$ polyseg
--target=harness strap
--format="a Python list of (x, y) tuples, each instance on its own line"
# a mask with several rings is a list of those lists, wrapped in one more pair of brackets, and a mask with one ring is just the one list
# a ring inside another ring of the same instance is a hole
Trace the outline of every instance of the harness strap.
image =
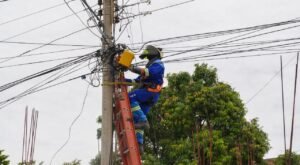
[(153, 88), (148, 87), (147, 90), (150, 92), (159, 93), (162, 89), (162, 85), (157, 85), (155, 86), (157, 87)]

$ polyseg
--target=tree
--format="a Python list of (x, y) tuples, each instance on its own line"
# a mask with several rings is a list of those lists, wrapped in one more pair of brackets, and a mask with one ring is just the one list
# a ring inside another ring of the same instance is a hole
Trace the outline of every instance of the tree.
[[(121, 165), (121, 162), (119, 156), (116, 152), (113, 152), (112, 157), (112, 165)], [(89, 164), (92, 165), (100, 165), (101, 163), (101, 154), (99, 154), (101, 153), (97, 154), (95, 158), (91, 160)]]
[[(121, 163), (120, 160), (120, 159), (117, 153), (118, 153), (118, 151), (114, 151), (116, 152), (113, 152), (112, 157), (112, 164), (115, 165), (119, 165)], [(94, 157), (96, 158), (91, 159), (90, 164), (91, 165), (100, 165), (101, 161), (101, 154), (99, 153)], [(101, 127), (97, 129), (97, 134), (98, 146), (99, 148), (99, 141), (101, 138), (102, 133), (102, 129)], [(97, 120), (96, 122), (101, 125), (102, 123), (102, 116), (98, 116)]]
[(154, 106), (149, 115), (149, 120), (151, 127), (149, 132), (146, 132), (145, 143), (147, 156), (143, 158), (146, 162), (149, 159), (158, 161), (162, 164), (197, 164), (201, 165), (208, 164), (245, 164), (248, 162), (261, 162), (263, 156), (270, 148), (267, 136), (261, 129), (258, 124), (257, 119), (249, 122), (245, 119), (246, 111), (238, 93), (232, 89), (230, 85), (223, 82), (219, 82), (217, 78), (217, 69), (210, 67), (207, 64), (195, 65), (195, 70), (192, 75), (186, 72), (182, 72), (175, 74), (167, 74), (168, 86), (164, 88), (159, 102)]
[(10, 161), (8, 159), (8, 155), (5, 155), (4, 152), (3, 154), (4, 150), (0, 150), (0, 164), (3, 165), (9, 165)]
[(62, 164), (64, 165), (80, 165), (81, 164), (81, 160), (78, 160), (76, 159), (70, 162), (66, 162)]
[[(288, 161), (288, 156), (289, 150), (287, 150), (286, 153), (287, 153), (286, 155), (284, 154), (279, 155), (275, 160), (275, 165), (281, 165), (286, 164), (285, 161)], [(300, 165), (300, 155), (298, 155), (294, 152), (292, 152), (291, 159), (291, 165)]]
[(101, 155), (99, 154), (97, 154), (95, 158), (90, 161), (90, 165), (100, 165), (101, 163)]
[(24, 162), (24, 163), (21, 162), (17, 164), (19, 165), (42, 165), (45, 163), (42, 161), (38, 163), (35, 161), (33, 161), (29, 163)]

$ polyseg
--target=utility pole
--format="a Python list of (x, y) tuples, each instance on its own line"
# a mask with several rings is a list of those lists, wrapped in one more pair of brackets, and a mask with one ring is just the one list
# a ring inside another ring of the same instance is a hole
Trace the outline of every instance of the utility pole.
[[(101, 164), (104, 165), (111, 165), (112, 145), (113, 134), (112, 131), (112, 108), (113, 86), (106, 85), (103, 85), (102, 88), (102, 126), (101, 149)], [(106, 50), (108, 47), (112, 42), (112, 27), (114, 15), (114, 0), (103, 0), (103, 27), (103, 31), (105, 35), (103, 40), (102, 43), (103, 50)], [(113, 75), (113, 70), (109, 64), (107, 62), (109, 58), (110, 54), (104, 54), (105, 58), (103, 66), (103, 80), (102, 78), (103, 84), (105, 83), (103, 82), (111, 82), (112, 80)], [(100, 6), (102, 2), (102, 0), (98, 0)], [(103, 41), (106, 40), (107, 42)]]

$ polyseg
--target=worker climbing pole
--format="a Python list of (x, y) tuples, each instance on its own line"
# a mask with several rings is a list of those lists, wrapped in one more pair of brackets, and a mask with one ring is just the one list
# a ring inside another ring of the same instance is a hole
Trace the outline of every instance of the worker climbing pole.
[[(144, 151), (143, 142), (144, 144), (144, 130), (149, 128), (149, 124), (147, 120), (147, 115), (150, 109), (158, 100), (163, 83), (164, 70), (164, 66), (161, 60), (162, 55), (161, 49), (150, 45), (149, 44), (140, 56), (141, 59), (148, 59), (149, 61), (146, 66), (146, 68), (142, 68), (132, 65), (131, 63), (134, 58), (134, 53), (127, 49), (128, 48), (124, 45), (119, 44), (108, 49), (108, 50), (112, 55), (109, 62), (114, 71), (114, 76), (113, 81), (104, 82), (103, 86), (114, 86), (113, 99), (114, 103), (113, 114), (113, 119), (118, 139), (119, 147), (119, 153), (122, 159), (123, 164), (128, 165), (141, 165), (141, 158), (140, 154)], [(124, 73), (129, 70), (139, 75), (136, 79), (125, 79)], [(133, 85), (133, 84), (137, 85), (137, 88), (129, 93), (127, 91), (128, 85)]]
[[(111, 164), (112, 150), (112, 121), (114, 122), (116, 131), (118, 136), (119, 149), (119, 153), (122, 159), (123, 164), (128, 165), (141, 165), (141, 159), (140, 152), (144, 151), (143, 147), (144, 139), (144, 130), (150, 127), (147, 118), (147, 114), (151, 106), (153, 106), (157, 101), (159, 97), (163, 82), (164, 68), (163, 64), (160, 60), (162, 56), (161, 49), (150, 45), (148, 45), (140, 57), (142, 59), (148, 59), (149, 61), (145, 68), (141, 68), (133, 65), (131, 63), (135, 55), (123, 45), (115, 45), (112, 41), (112, 24), (116, 22), (114, 15), (114, 0), (103, 0), (99, 0), (98, 3), (103, 10), (100, 10), (99, 15), (103, 15), (103, 24), (100, 16), (99, 22), (100, 28), (103, 28), (102, 39), (102, 47), (101, 56), (103, 64), (103, 78), (102, 99), (102, 127), (101, 150), (101, 164)], [(140, 75), (135, 80), (125, 79), (124, 74), (123, 73), (128, 70)], [(127, 94), (127, 85), (138, 82), (139, 88)], [(104, 85), (111, 81), (114, 85)]]

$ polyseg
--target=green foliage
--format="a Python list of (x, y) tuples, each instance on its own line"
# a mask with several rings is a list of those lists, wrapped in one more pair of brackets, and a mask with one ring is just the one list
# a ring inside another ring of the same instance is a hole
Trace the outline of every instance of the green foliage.
[(211, 86), (217, 83), (217, 72), (216, 68), (210, 67), (209, 68), (207, 64), (201, 64), (203, 65), (196, 64), (195, 66), (196, 68), (192, 76), (194, 82), (199, 82), (203, 83), (204, 86)]
[(101, 155), (99, 154), (97, 154), (95, 158), (90, 161), (90, 165), (100, 165), (101, 161)]
[(18, 165), (38, 165), (36, 164), (40, 165), (43, 165), (45, 163), (43, 161), (39, 163), (35, 162), (37, 161), (31, 161), (33, 162), (25, 163), (20, 162), (22, 163), (18, 163)]
[(97, 131), (97, 138), (98, 140), (101, 139), (102, 132), (102, 128), (98, 128)]
[[(243, 133), (242, 137), (243, 137), (245, 142), (247, 142), (247, 143), (250, 148), (251, 152), (254, 152), (255, 154), (253, 157), (254, 160), (258, 163), (262, 163), (264, 154), (270, 149), (270, 147), (269, 143), (266, 143), (267, 135), (266, 133), (261, 130), (263, 129), (259, 127), (257, 117), (249, 122), (247, 122), (244, 126)], [(246, 162), (246, 160), (243, 161)]]
[(155, 155), (144, 153), (146, 154), (144, 154), (142, 159), (144, 159), (142, 161), (143, 165), (161, 165), (162, 164), (157, 157), (153, 156)]
[(4, 150), (0, 150), (0, 164), (3, 165), (9, 165), (10, 161), (8, 159), (8, 155), (5, 155), (4, 152), (3, 154)]
[[(119, 165), (121, 164), (119, 155), (115, 152), (113, 152), (112, 157), (112, 165)], [(99, 154), (101, 153), (97, 154), (95, 158), (91, 160), (89, 164), (92, 165), (101, 165), (101, 154)]]
[(97, 123), (101, 124), (102, 122), (102, 116), (98, 116), (97, 121)]
[[(289, 150), (286, 151), (286, 157), (285, 154), (282, 154), (278, 156), (275, 160), (275, 165), (281, 165), (285, 164), (285, 160), (286, 161), (288, 162), (289, 152)], [(291, 157), (291, 165), (300, 165), (300, 155), (298, 155), (294, 152), (292, 152)]]
[(66, 162), (62, 164), (64, 165), (80, 165), (81, 164), (81, 160), (78, 160), (76, 159), (70, 162)]
[(191, 75), (186, 72), (182, 72), (175, 74), (167, 74), (168, 83), (168, 87), (164, 88), (159, 101), (151, 110), (149, 116), (149, 120), (151, 127), (149, 132), (146, 132), (145, 145), (147, 156), (144, 156), (144, 161), (149, 164), (153, 163), (164, 164), (209, 164), (211, 157), (211, 164), (215, 165), (228, 164), (237, 164), (238, 161), (246, 165), (248, 160), (255, 161), (258, 163), (262, 162), (263, 156), (270, 148), (267, 136), (258, 125), (257, 118), (249, 122), (245, 119), (246, 111), (238, 93), (227, 84), (217, 80), (217, 69), (209, 67), (206, 63), (201, 65), (195, 65), (195, 72)]
[[(97, 129), (97, 138), (98, 140), (101, 139), (102, 132), (102, 128), (101, 127)], [(98, 124), (102, 124), (102, 116), (98, 116), (97, 121)]]

